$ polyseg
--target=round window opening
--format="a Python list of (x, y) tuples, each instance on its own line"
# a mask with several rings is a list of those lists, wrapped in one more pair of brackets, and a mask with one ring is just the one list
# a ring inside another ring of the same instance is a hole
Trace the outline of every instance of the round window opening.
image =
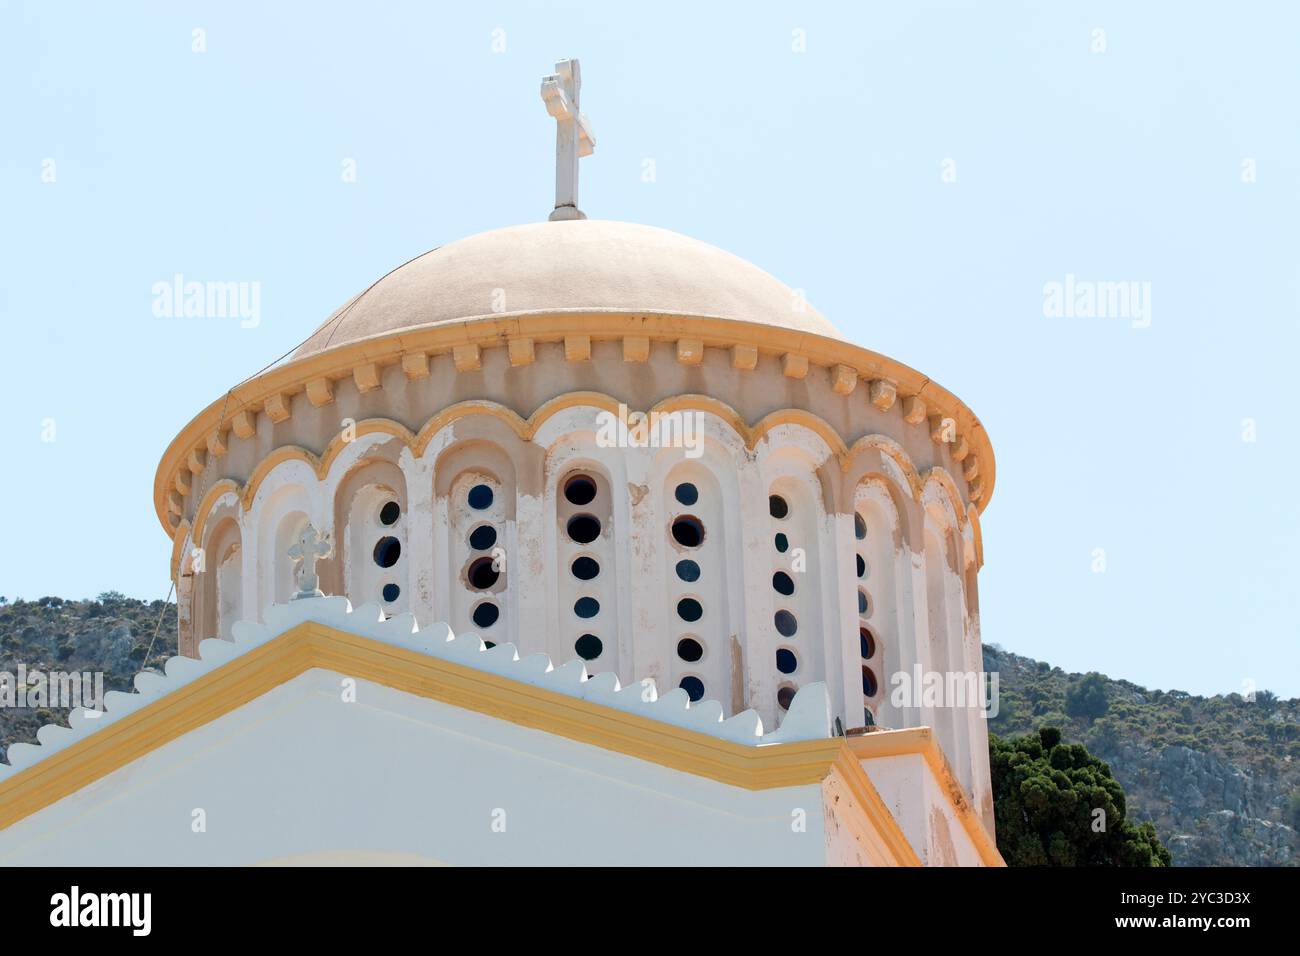
[(691, 663), (698, 662), (703, 657), (703, 648), (699, 641), (692, 638), (688, 637), (680, 640), (677, 646), (677, 655), (684, 661)]
[(789, 506), (785, 499), (779, 495), (769, 495), (769, 511), (771, 516), (778, 519), (783, 519), (787, 517), (789, 513)]
[(597, 487), (593, 479), (586, 475), (576, 475), (567, 479), (564, 485), (564, 497), (572, 504), (580, 506), (587, 505), (595, 499), (597, 492)]
[(483, 510), (491, 506), (494, 500), (494, 493), (491, 487), (485, 484), (477, 484), (470, 488), (467, 499), (470, 507), (476, 510)]
[(797, 692), (797, 688), (787, 685), (782, 687), (778, 690), (777, 701), (782, 710), (788, 711), (792, 703)]
[(864, 696), (869, 698), (876, 696), (877, 686), (876, 678), (870, 667), (862, 666), (862, 684)]
[(774, 540), (774, 544), (777, 551), (781, 553), (787, 552), (789, 547), (788, 537), (783, 533), (776, 533)]
[(396, 601), (399, 597), (401, 592), (400, 587), (394, 583), (388, 583), (383, 586), (382, 591), (383, 601), (390, 603)]
[(698, 500), (698, 489), (693, 483), (685, 482), (678, 485), (675, 490), (675, 496), (677, 501), (682, 504), (688, 506), (693, 506)]
[(490, 627), (496, 623), (500, 614), (498, 606), (490, 601), (484, 601), (476, 606), (472, 613), (472, 621), (476, 626), (485, 628)]
[(774, 573), (772, 580), (772, 586), (777, 592), (785, 596), (793, 595), (795, 588), (794, 582), (790, 575), (783, 571), (778, 571)]
[(866, 539), (867, 529), (865, 521), (861, 514), (855, 513), (854, 519), (855, 531), (855, 535), (858, 540)]
[(675, 568), (676, 573), (680, 580), (685, 582), (692, 583), (698, 580), (701, 574), (700, 566), (694, 561), (687, 558), (677, 562)]
[(855, 555), (856, 561), (856, 574), (859, 579), (866, 577), (866, 564), (865, 560), (861, 554)]
[(785, 637), (791, 637), (796, 634), (798, 627), (797, 620), (794, 614), (787, 610), (782, 609), (776, 612), (774, 616), (774, 623), (778, 633)]
[(596, 598), (588, 596), (582, 596), (574, 603), (574, 612), (579, 618), (588, 619), (595, 617), (600, 612), (600, 604)]
[(705, 690), (704, 684), (698, 677), (692, 676), (686, 676), (680, 681), (679, 686), (686, 691), (691, 702), (698, 702), (703, 698)]
[(868, 659), (874, 656), (875, 652), (875, 640), (871, 633), (866, 627), (860, 628), (860, 651), (862, 659)]
[(571, 571), (575, 578), (585, 581), (594, 579), (600, 574), (600, 565), (596, 560), (588, 556), (580, 556), (574, 560), (571, 566)]
[(702, 617), (703, 609), (699, 601), (693, 598), (684, 598), (677, 603), (677, 613), (681, 619), (690, 623), (696, 622)]
[(473, 529), (469, 536), (470, 547), (475, 550), (487, 550), (495, 545), (497, 538), (497, 531), (492, 525), (482, 525)]
[(566, 529), (569, 536), (572, 540), (580, 544), (588, 544), (595, 540), (601, 534), (601, 522), (595, 516), (585, 513), (572, 516), (567, 523)]
[(671, 529), (673, 539), (681, 546), (687, 548), (695, 548), (700, 546), (704, 539), (704, 528), (702, 522), (697, 518), (690, 515), (683, 515), (674, 520)]
[(467, 573), (467, 580), (471, 588), (478, 590), (488, 590), (496, 584), (500, 577), (500, 572), (494, 566), (494, 559), (489, 557), (483, 557), (475, 560), (470, 564)]
[(797, 669), (798, 663), (796, 655), (792, 650), (785, 648), (781, 648), (776, 651), (776, 662), (777, 668), (781, 674), (791, 674)]
[(860, 590), (857, 593), (859, 615), (867, 616), (869, 612), (869, 604), (867, 595), (864, 591)]
[(373, 558), (376, 564), (383, 568), (389, 568), (396, 564), (401, 554), (401, 545), (397, 538), (390, 536), (384, 536), (376, 543), (373, 553)]
[(399, 505), (396, 501), (389, 501), (383, 505), (380, 510), (379, 517), (380, 522), (386, 526), (391, 526), (398, 520), (401, 514), (401, 509)]
[(603, 642), (595, 635), (588, 633), (579, 637), (575, 643), (575, 650), (579, 657), (588, 661), (594, 660), (600, 656), (603, 651)]

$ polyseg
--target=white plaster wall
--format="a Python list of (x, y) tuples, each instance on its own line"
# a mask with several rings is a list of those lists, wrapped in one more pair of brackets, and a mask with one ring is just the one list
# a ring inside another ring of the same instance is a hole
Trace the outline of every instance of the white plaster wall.
[(923, 864), (934, 866), (983, 866), (978, 851), (953, 811), (923, 756), (915, 753), (894, 756), (871, 758), (860, 762), (874, 786)]
[[(430, 861), (458, 864), (822, 865), (827, 856), (820, 788), (816, 784), (756, 792), (725, 785), (363, 681), (358, 682), (356, 703), (341, 701), (341, 675), (314, 669), (0, 832), (0, 864), (11, 865), (239, 865), (307, 858)], [(206, 813), (206, 832), (192, 832), (193, 810)], [(791, 827), (792, 813), (806, 810), (806, 829)]]

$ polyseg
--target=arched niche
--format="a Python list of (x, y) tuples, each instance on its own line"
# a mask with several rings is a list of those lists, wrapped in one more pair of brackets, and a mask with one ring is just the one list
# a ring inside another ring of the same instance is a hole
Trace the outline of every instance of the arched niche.
[(213, 637), (230, 640), (232, 624), (244, 616), (242, 593), (242, 533), (238, 520), (238, 508), (237, 504), (214, 509), (204, 527), (204, 541), (199, 559), (191, 564), (196, 577), (195, 631), (198, 641)]
[[(765, 700), (751, 703), (760, 704), (760, 713), (782, 720), (795, 693), (809, 682), (838, 679), (827, 671), (828, 647), (834, 647), (837, 673), (841, 637), (824, 588), (833, 578), (834, 559), (825, 546), (827, 508), (823, 498), (825, 485), (817, 463), (805, 454), (786, 449), (769, 456), (763, 467), (768, 477), (766, 510), (772, 544), (772, 578), (763, 584), (773, 609), (770, 625), (748, 651), (750, 669), (766, 687)], [(776, 663), (779, 650), (794, 654), (798, 663), (794, 673), (783, 674)], [(786, 576), (778, 580), (778, 571)]]
[[(304, 529), (311, 520), (312, 506), (310, 493), (304, 485), (289, 481), (264, 494), (259, 491), (259, 499), (255, 506), (258, 548), (256, 580), (259, 591), (257, 614), (259, 618), (269, 605), (289, 602), (297, 591), (295, 565), (288, 552), (298, 541)], [(332, 530), (316, 524), (316, 530), (323, 535)]]
[(410, 553), (406, 530), (407, 526), (408, 497), (405, 476), (397, 460), (403, 445), (395, 440), (368, 451), (366, 456), (352, 466), (338, 484), (334, 494), (335, 555), (322, 575), (322, 589), (346, 594), (354, 606), (370, 603), (378, 604), (390, 615), (404, 612), (409, 608)]
[(664, 583), (664, 605), (669, 625), (665, 636), (669, 645), (659, 657), (671, 662), (671, 686), (682, 686), (693, 699), (716, 699), (729, 716), (745, 708), (745, 684), (738, 624), (732, 609), (732, 592), (743, 567), (736, 543), (739, 539), (736, 509), (737, 493), (734, 468), (724, 467), (730, 456), (726, 448), (711, 442), (702, 447), (699, 458), (686, 458), (679, 448), (659, 452), (657, 494), (663, 566), (658, 573)]
[(625, 680), (632, 676), (620, 673), (620, 564), (622, 532), (618, 530), (619, 503), (615, 497), (625, 485), (615, 482), (605, 464), (573, 445), (566, 445), (562, 457), (548, 458), (546, 499), (550, 514), (548, 537), (553, 541), (557, 646), (553, 649), (558, 660), (583, 659), (591, 672), (616, 672)]
[(906, 672), (915, 656), (902, 646), (902, 616), (911, 613), (911, 606), (904, 606), (902, 594), (910, 594), (911, 554), (904, 546), (903, 517), (899, 508), (900, 492), (890, 479), (878, 474), (862, 476), (854, 491), (852, 575), (858, 625), (856, 662), (861, 676), (863, 721), (894, 728), (909, 724), (908, 711), (896, 712), (890, 701), (890, 681), (893, 675)]
[[(439, 454), (434, 468), (435, 538), (440, 542), (436, 548), (446, 580), (441, 593), (446, 593), (448, 621), (456, 632), (476, 632), (490, 645), (512, 640), (515, 626), (511, 612), (512, 552), (512, 528), (516, 513), (516, 436), (497, 419), (486, 417), (472, 419), (479, 436), (457, 441)], [(464, 431), (465, 419), (457, 425), (457, 435)]]

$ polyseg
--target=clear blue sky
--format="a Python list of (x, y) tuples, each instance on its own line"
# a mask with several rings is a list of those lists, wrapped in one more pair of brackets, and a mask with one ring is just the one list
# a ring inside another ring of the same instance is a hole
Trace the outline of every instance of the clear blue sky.
[[(732, 250), (798, 288), (851, 339), (915, 366), (960, 395), (986, 422), (998, 457), (998, 490), (984, 520), (986, 566), (980, 580), (984, 640), (1061, 665), (1199, 693), (1238, 691), (1246, 678), (1291, 697), (1300, 693), (1297, 357), (1300, 353), (1299, 9), (1293, 4), (1096, 3), (646, 4), (65, 3), (0, 1), (0, 320), (3, 330), (0, 595), (86, 597), (111, 588), (147, 599), (166, 594), (169, 545), (151, 510), (153, 470), (167, 442), (198, 409), (298, 342), (350, 295), (413, 254), (482, 230), (546, 217), (553, 190), (553, 126), (538, 95), (539, 78), (562, 56), (580, 56), (598, 152), (582, 164), (582, 204), (590, 216), (662, 225)], [(261, 282), (262, 322), (155, 318), (150, 287), (179, 273), (194, 279)], [(1043, 285), (1066, 278), (1152, 283), (1152, 321), (1044, 317)], [(206, 29), (207, 53), (192, 53), (192, 29)], [(346, 158), (356, 159), (358, 182), (341, 181)], [(1258, 182), (1242, 183), (1244, 159), (1255, 160)], [(656, 182), (641, 181), (645, 158), (656, 161)], [(955, 160), (956, 183), (941, 180), (944, 160)], [(42, 442), (43, 420), (55, 420), (56, 441)], [(1245, 418), (1256, 421), (1256, 441), (1241, 440)], [(794, 29), (806, 31), (806, 52), (793, 52)], [(1091, 52), (1096, 28), (1105, 31), (1106, 52)], [(1091, 570), (1096, 548), (1105, 549), (1105, 573)]]

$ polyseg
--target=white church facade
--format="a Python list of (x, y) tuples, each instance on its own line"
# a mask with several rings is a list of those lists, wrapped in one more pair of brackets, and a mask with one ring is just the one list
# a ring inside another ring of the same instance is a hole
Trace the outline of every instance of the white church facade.
[[(958, 398), (916, 370), (849, 342), (796, 291), (737, 256), (661, 228), (588, 219), (577, 208), (577, 163), (595, 144), (579, 107), (577, 62), (562, 62), (541, 93), (558, 125), (557, 206), (549, 221), (487, 232), (435, 249), (395, 269), (343, 306), (287, 359), (214, 400), (171, 441), (156, 472), (156, 513), (171, 541), (181, 654), (94, 715), (42, 730), (38, 746), (15, 745), (0, 772), (0, 862), (129, 863), (502, 863), (1000, 865), (993, 830), (979, 626), (980, 515), (994, 488), (994, 455), (982, 424)], [(916, 676), (938, 675), (946, 688), (934, 697), (913, 686)]]

